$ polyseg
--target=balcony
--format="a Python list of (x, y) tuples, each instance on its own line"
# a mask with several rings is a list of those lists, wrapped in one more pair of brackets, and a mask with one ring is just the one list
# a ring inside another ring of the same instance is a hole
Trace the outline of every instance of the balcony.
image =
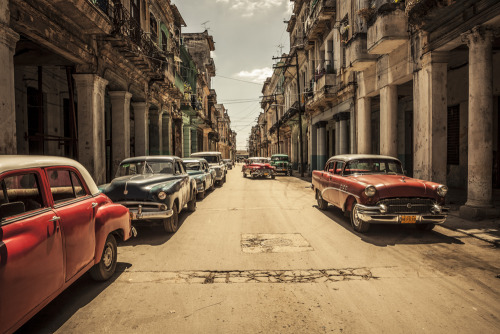
[(318, 38), (327, 30), (329, 21), (335, 16), (335, 9), (336, 7), (335, 0), (313, 0), (311, 3), (310, 13), (305, 23), (305, 35), (308, 41), (311, 41)]
[(387, 54), (393, 51), (408, 41), (408, 24), (406, 15), (403, 10), (397, 9), (391, 12), (382, 14), (374, 14), (376, 15), (374, 23), (368, 28), (367, 35), (367, 50), (369, 54)]
[(323, 109), (333, 104), (334, 100), (336, 99), (337, 81), (337, 75), (334, 73), (324, 73), (315, 80), (314, 87), (314, 93), (312, 97), (307, 102), (307, 107), (310, 109)]
[(121, 2), (113, 0), (99, 0), (95, 2), (97, 7), (104, 12), (108, 16), (112, 23), (112, 30), (106, 39), (110, 42), (112, 46), (116, 49), (129, 61), (137, 68), (148, 75), (154, 80), (160, 82), (166, 77), (165, 69), (167, 61), (166, 55), (162, 49), (151, 39), (149, 35), (143, 31), (138, 21), (131, 17), (130, 13), (124, 7)]
[(363, 71), (374, 64), (375, 64), (378, 55), (372, 55), (367, 53), (367, 34), (363, 33), (358, 33), (351, 38), (347, 43), (346, 56), (347, 63), (349, 70), (358, 71)]

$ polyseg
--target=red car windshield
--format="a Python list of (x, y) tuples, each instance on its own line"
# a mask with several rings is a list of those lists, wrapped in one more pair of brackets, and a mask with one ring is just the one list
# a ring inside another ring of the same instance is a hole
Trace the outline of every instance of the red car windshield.
[(361, 159), (347, 162), (347, 164), (344, 170), (344, 175), (363, 174), (380, 174), (397, 175), (399, 174), (404, 175), (403, 170), (400, 162), (396, 160), (384, 159)]

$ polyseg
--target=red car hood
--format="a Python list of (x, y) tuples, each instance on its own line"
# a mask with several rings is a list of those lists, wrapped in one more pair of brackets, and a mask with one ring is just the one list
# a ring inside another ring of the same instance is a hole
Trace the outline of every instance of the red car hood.
[(365, 175), (351, 176), (358, 182), (363, 183), (366, 185), (373, 185), (376, 187), (379, 198), (398, 197), (436, 197), (436, 192), (435, 190), (439, 184), (412, 178), (406, 176), (398, 175), (371, 174), (369, 175)]

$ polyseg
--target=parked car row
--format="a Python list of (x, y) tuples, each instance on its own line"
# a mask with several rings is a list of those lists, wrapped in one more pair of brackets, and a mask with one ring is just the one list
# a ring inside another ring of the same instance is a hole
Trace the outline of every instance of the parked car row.
[(290, 176), (292, 175), (292, 165), (289, 158), (287, 154), (274, 154), (271, 158), (257, 157), (251, 157), (247, 159), (245, 164), (242, 168), (243, 177), (262, 178), (266, 177), (274, 179), (278, 173), (284, 174)]
[(15, 331), (87, 271), (96, 280), (107, 280), (115, 273), (117, 262), (117, 242), (124, 241), (137, 234), (133, 226), (148, 223), (160, 223), (166, 232), (174, 233), (178, 228), (178, 215), (184, 210), (195, 211), (197, 198), (203, 199), (207, 191), (213, 190), (216, 184), (222, 186), (226, 180), (227, 169), (219, 152), (203, 152), (194, 154), (191, 158), (183, 159), (173, 156), (152, 156), (128, 158), (121, 162), (115, 177), (110, 183), (98, 187), (86, 169), (76, 161), (67, 158), (44, 156), (0, 156), (0, 333), (11, 333)]

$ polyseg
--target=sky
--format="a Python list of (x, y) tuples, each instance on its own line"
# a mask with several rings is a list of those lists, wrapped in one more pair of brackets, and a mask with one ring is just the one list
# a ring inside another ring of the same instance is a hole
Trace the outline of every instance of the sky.
[(182, 32), (189, 33), (203, 32), (206, 28), (213, 37), (215, 44), (215, 50), (212, 55), (216, 68), (216, 76), (212, 81), (212, 88), (216, 90), (218, 103), (223, 104), (228, 111), (231, 121), (231, 129), (237, 132), (237, 150), (246, 150), (251, 127), (256, 124), (256, 119), (261, 111), (260, 104), (263, 84), (266, 78), (272, 75), (273, 58), (289, 50), (289, 35), (286, 31), (286, 24), (282, 21), (289, 20), (291, 13), (291, 0), (172, 0), (171, 3), (177, 6), (187, 26), (182, 28)]

